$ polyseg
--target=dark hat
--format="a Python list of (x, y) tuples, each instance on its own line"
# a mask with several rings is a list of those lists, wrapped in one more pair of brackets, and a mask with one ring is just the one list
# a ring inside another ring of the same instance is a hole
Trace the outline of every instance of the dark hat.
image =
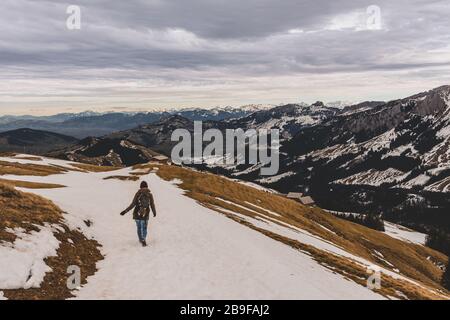
[(141, 190), (143, 188), (148, 188), (148, 185), (146, 181), (142, 181), (140, 185)]

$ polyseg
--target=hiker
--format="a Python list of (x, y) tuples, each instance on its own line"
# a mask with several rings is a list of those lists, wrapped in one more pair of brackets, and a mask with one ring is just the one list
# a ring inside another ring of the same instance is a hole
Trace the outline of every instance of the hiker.
[(133, 219), (135, 220), (137, 228), (137, 232), (139, 239), (140, 243), (145, 247), (147, 246), (146, 240), (147, 234), (148, 222), (150, 215), (150, 206), (153, 213), (153, 216), (156, 217), (156, 211), (154, 203), (154, 199), (152, 194), (148, 187), (148, 184), (143, 180), (140, 185), (140, 190), (136, 193), (132, 202), (130, 206), (119, 214), (123, 215), (122, 216), (134, 208), (133, 215)]

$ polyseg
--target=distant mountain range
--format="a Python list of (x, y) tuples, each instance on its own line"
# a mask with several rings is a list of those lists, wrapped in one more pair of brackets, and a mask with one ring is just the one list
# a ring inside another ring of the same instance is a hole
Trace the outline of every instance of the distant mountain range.
[[(176, 142), (171, 141), (172, 132), (177, 129), (186, 129), (193, 133), (194, 127), (194, 120), (199, 120), (197, 116), (193, 119), (177, 114), (164, 117), (157, 121), (142, 125), (131, 129), (119, 131), (93, 139), (85, 139), (79, 144), (58, 150), (50, 154), (55, 157), (72, 160), (81, 159), (85, 156), (85, 149), (88, 144), (90, 150), (96, 149), (102, 150), (103, 164), (111, 163), (111, 156), (103, 146), (105, 144), (109, 145), (114, 142), (116, 144), (123, 144), (126, 142), (134, 146), (133, 148), (145, 147), (149, 150), (170, 156), (171, 151)], [(203, 121), (203, 126), (204, 130), (214, 128), (222, 130), (240, 128), (248, 129), (253, 128), (258, 129), (269, 128), (277, 126), (283, 129), (283, 135), (286, 137), (291, 137), (303, 127), (312, 125), (334, 115), (339, 112), (339, 109), (327, 107), (320, 103), (317, 103), (311, 106), (307, 106), (302, 104), (296, 105), (291, 104), (257, 111), (248, 115), (231, 119), (217, 120), (205, 118)], [(148, 161), (149, 159), (142, 155), (139, 157), (130, 157), (125, 150), (121, 150), (122, 156), (119, 152), (119, 157), (124, 158), (134, 159), (135, 163), (125, 161), (124, 163), (131, 165)], [(99, 156), (99, 152), (95, 152), (95, 157)], [(117, 160), (112, 162), (117, 164)], [(98, 158), (94, 161), (99, 162)]]
[(1, 133), (0, 134), (0, 152), (17, 152), (35, 154), (44, 154), (56, 148), (70, 145), (78, 141), (76, 138), (51, 132), (28, 129), (19, 129)]
[(81, 139), (91, 136), (103, 136), (118, 131), (131, 129), (141, 125), (153, 123), (172, 115), (178, 115), (191, 120), (198, 120), (207, 121), (209, 120), (220, 121), (233, 118), (243, 117), (259, 110), (263, 110), (272, 107), (269, 105), (249, 105), (238, 108), (229, 107), (208, 109), (194, 108), (189, 109), (131, 113), (123, 112), (118, 112), (100, 113), (89, 111), (78, 113), (65, 113), (49, 116), (33, 116), (29, 115), (21, 116), (4, 116), (0, 117), (0, 132), (24, 128), (54, 132), (75, 137)]
[(52, 156), (65, 159), (108, 165), (131, 165), (148, 161), (153, 155), (161, 153), (169, 156), (174, 143), (170, 140), (173, 130), (181, 128), (193, 131), (193, 120), (203, 120), (204, 129), (215, 128), (220, 130), (240, 128), (245, 130), (279, 128), (281, 132), (281, 162), (279, 175), (271, 177), (259, 176), (259, 166), (230, 166), (203, 164), (197, 168), (256, 183), (281, 192), (300, 192), (312, 196), (321, 207), (334, 211), (361, 212), (383, 215), (393, 220), (416, 227), (431, 226), (450, 228), (450, 200), (448, 196), (450, 188), (450, 86), (445, 86), (390, 102), (370, 101), (348, 106), (338, 103), (327, 105), (319, 101), (309, 106), (303, 103), (278, 106), (272, 108), (258, 106), (241, 109), (204, 110), (196, 109), (173, 112), (127, 114), (123, 113), (71, 115), (60, 115), (55, 119), (23, 119), (18, 121), (58, 128), (57, 132), (76, 132), (76, 137), (94, 134), (97, 138), (77, 139), (45, 132), (16, 131), (4, 133), (2, 138), (3, 150), (21, 150), (29, 139), (28, 147), (34, 146)]

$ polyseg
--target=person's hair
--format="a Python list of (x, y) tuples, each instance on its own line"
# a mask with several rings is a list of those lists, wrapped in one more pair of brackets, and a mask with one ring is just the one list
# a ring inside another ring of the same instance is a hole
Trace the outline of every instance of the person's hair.
[(142, 181), (140, 185), (141, 190), (143, 188), (148, 188), (148, 185), (146, 181)]

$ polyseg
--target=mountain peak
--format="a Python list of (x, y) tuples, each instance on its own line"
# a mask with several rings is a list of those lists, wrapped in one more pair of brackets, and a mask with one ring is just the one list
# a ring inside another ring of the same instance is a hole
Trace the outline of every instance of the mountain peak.
[(444, 85), (439, 87), (438, 87), (432, 90), (433, 91), (444, 92), (442, 91), (446, 92), (450, 91), (450, 85)]
[(166, 117), (160, 118), (162, 119), (158, 122), (161, 124), (181, 123), (191, 123), (192, 121), (185, 117), (181, 115), (175, 114), (176, 115), (171, 115)]
[(314, 107), (325, 107), (325, 104), (321, 101), (317, 101), (310, 106)]

